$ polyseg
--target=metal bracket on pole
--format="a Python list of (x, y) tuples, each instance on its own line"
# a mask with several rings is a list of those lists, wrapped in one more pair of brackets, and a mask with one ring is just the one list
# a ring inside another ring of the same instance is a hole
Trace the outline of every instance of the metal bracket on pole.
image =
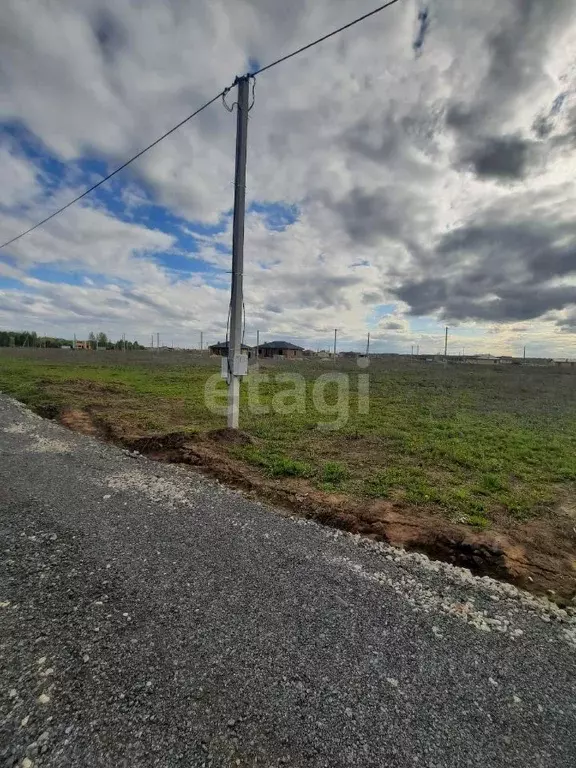
[(240, 379), (244, 372), (244, 365), (241, 354), (243, 301), (243, 262), (246, 174), (248, 117), (249, 107), (249, 74), (236, 79), (238, 89), (235, 182), (232, 254), (232, 268), (230, 322), (230, 334), (228, 350), (228, 428), (238, 429), (239, 421)]

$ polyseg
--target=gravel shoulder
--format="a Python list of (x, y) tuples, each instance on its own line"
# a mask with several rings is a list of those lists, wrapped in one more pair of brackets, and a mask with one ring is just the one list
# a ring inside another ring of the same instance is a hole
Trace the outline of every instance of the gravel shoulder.
[(449, 766), (573, 766), (576, 762), (576, 626), (572, 612), (503, 584), (356, 536), (325, 528), (253, 501), (189, 469), (155, 463), (41, 419), (16, 402), (0, 395), (0, 526), (3, 552), (0, 567), (0, 761), (7, 766), (277, 766)]

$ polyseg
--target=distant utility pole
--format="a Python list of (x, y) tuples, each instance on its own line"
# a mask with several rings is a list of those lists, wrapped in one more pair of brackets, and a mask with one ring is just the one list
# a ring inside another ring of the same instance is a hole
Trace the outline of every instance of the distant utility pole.
[(151, 337), (151, 347), (153, 350), (154, 346), (154, 335), (152, 332)]
[(368, 358), (370, 346), (370, 332), (368, 332), (367, 336), (366, 355)]
[(413, 356), (414, 352), (414, 345), (412, 345), (411, 348), (411, 356)]
[(448, 339), (448, 335), (449, 329), (447, 326), (445, 329), (445, 338), (444, 355), (445, 359), (447, 359)]
[(333, 355), (334, 359), (336, 359), (337, 345), (337, 330), (339, 329), (334, 329), (334, 340)]
[(76, 334), (74, 334), (73, 339), (73, 349), (75, 350), (77, 349)]
[(160, 346), (160, 335), (158, 331), (156, 335), (157, 341), (157, 349), (159, 352)]
[(257, 339), (256, 348), (256, 359), (258, 363), (259, 357), (259, 343), (260, 333), (258, 329), (256, 332)]
[(200, 350), (202, 353), (203, 349), (203, 333), (201, 330), (200, 335)]
[(416, 353), (418, 357), (419, 355), (419, 348), (420, 348), (418, 344), (417, 346), (417, 351)]
[(237, 122), (234, 201), (232, 249), (232, 266), (230, 320), (230, 335), (228, 349), (228, 428), (237, 429), (239, 425), (240, 380), (243, 373), (241, 353), (243, 298), (243, 257), (246, 179), (247, 143), (249, 100), (249, 75), (237, 78)]
[(126, 344), (125, 333), (123, 333), (122, 337), (122, 341), (123, 351), (126, 352)]
[(524, 346), (523, 351), (523, 358), (525, 362), (526, 356), (526, 346)]

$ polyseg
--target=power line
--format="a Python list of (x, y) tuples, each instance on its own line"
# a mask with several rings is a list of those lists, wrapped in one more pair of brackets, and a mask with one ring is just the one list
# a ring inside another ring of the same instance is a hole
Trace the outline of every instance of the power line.
[[(7, 247), (46, 223), (92, 192), (128, 166), (215, 102), (226, 95), (238, 82), (237, 77), (232, 86), (226, 88), (194, 112), (188, 116), (106, 176), (60, 208), (31, 227), (9, 240), (0, 245), (0, 249)], [(401, 1), (399, 0), (390, 0), (388, 2), (308, 44), (281, 58), (249, 74), (248, 78), (253, 78), (286, 61), (369, 18)], [(254, 98), (254, 87), (252, 94)]]
[(296, 56), (305, 51), (328, 39), (375, 15), (400, 1), (401, 0), (388, 0), (390, 1), (339, 28), (323, 36), (293, 52), (259, 69), (251, 74), (253, 76), (259, 75), (277, 65)]
[(223, 96), (229, 89), (227, 88), (184, 119), (150, 144), (102, 179), (69, 202), (51, 214), (20, 234), (0, 245), (0, 249), (5, 248), (44, 224), (64, 211), (99, 187), (121, 171), (174, 132), (190, 120)]

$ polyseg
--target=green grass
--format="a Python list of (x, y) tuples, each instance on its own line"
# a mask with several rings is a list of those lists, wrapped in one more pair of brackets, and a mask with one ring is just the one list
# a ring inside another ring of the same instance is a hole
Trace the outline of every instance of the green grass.
[(348, 479), (348, 470), (341, 462), (329, 461), (324, 463), (321, 469), (321, 479), (324, 484), (330, 486), (340, 486), (344, 481)]
[[(298, 372), (305, 376), (306, 408), (283, 415), (274, 412), (280, 398), (289, 405), (288, 384), (271, 379), (259, 387), (259, 405), (270, 410), (266, 415), (248, 412), (247, 389), (256, 381), (250, 377), (243, 387), (241, 427), (253, 437), (255, 445), (232, 451), (270, 477), (300, 477), (321, 489), (346, 493), (357, 497), (388, 499), (438, 511), (482, 529), (503, 516), (520, 521), (546, 512), (574, 492), (576, 480), (576, 375), (553, 368), (456, 366), (389, 362), (370, 365), (370, 413), (358, 413), (356, 364), (340, 364), (339, 369), (350, 373), (350, 415), (340, 429), (330, 431), (318, 427), (321, 418), (311, 405), (315, 379), (334, 367), (308, 362), (266, 368), (266, 374)], [(131, 434), (180, 430), (201, 431), (223, 426), (226, 420), (209, 412), (204, 403), (205, 380), (218, 371), (217, 363), (191, 358), (136, 356), (102, 352), (38, 357), (0, 353), (0, 389), (37, 408), (52, 404), (90, 409), (100, 420), (109, 420)], [(335, 402), (336, 386), (327, 386), (327, 402)]]
[(284, 455), (259, 450), (249, 445), (248, 447), (236, 449), (233, 454), (241, 458), (250, 463), (263, 468), (270, 476), (278, 477), (282, 476), (293, 477), (310, 477), (313, 473), (313, 467), (309, 464), (305, 462), (296, 460)]

